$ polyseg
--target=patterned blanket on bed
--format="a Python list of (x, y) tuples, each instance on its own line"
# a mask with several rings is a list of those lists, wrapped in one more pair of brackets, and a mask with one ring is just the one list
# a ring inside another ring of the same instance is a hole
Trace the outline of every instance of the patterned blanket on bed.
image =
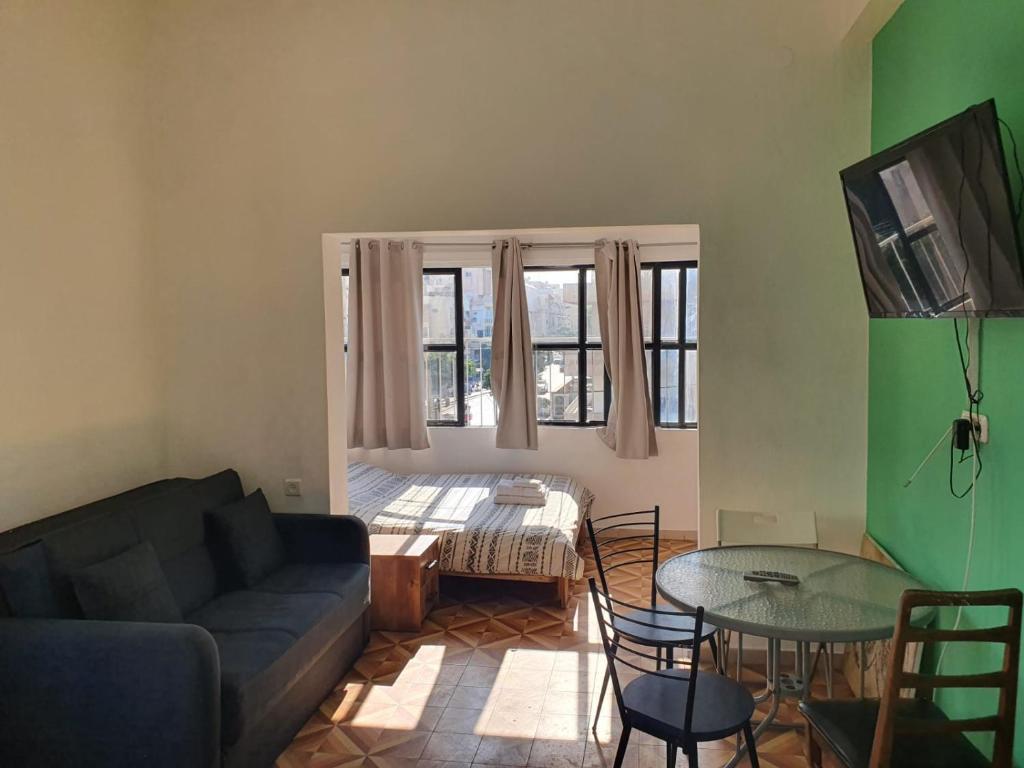
[(493, 490), (500, 480), (527, 476), (520, 474), (428, 474), (401, 475), (363, 463), (350, 463), (348, 467), (349, 512), (363, 519), (372, 534), (385, 533), (399, 534), (428, 533), (440, 536), (441, 570), (445, 572), (547, 576), (581, 578), (583, 565), (575, 546), (580, 527), (590, 508), (594, 496), (586, 488), (570, 478), (552, 475), (528, 475), (542, 481), (550, 488), (546, 506), (497, 505), (493, 499)]

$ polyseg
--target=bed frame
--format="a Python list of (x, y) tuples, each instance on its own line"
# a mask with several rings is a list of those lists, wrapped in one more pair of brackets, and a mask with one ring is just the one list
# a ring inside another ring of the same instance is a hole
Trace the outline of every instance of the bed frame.
[(573, 591), (575, 580), (567, 577), (561, 577), (538, 575), (508, 574), (484, 574), (461, 572), (442, 571), (440, 575), (445, 576), (508, 581), (547, 583), (553, 583), (557, 585), (557, 599), (559, 607), (566, 608)]
[[(574, 591), (575, 578), (538, 575), (508, 574), (484, 574), (448, 571), (441, 571), (441, 575), (458, 577), (497, 580), (556, 584), (557, 594), (557, 601), (560, 608), (566, 608)], [(581, 521), (575, 544), (578, 552), (579, 545), (584, 536), (586, 515)]]

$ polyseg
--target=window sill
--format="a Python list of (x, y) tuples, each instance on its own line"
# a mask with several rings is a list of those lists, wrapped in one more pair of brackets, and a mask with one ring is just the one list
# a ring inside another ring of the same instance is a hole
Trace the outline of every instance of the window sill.
[[(606, 425), (602, 424), (587, 424), (557, 423), (539, 422), (537, 427), (564, 430), (592, 431)], [(496, 430), (496, 426), (482, 426), (439, 423), (429, 423), (427, 428), (479, 430)], [(698, 432), (698, 423), (675, 426), (655, 425), (655, 432)]]

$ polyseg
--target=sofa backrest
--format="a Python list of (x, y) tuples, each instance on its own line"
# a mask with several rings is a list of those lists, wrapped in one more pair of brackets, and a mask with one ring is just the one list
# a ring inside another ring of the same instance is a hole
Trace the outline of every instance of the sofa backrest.
[[(237, 472), (229, 469), (200, 480), (177, 478), (160, 481), (0, 534), (0, 552), (8, 551), (41, 538), (44, 544), (56, 598), (64, 616), (70, 618), (80, 617), (81, 613), (69, 575), (79, 569), (107, 559), (145, 540), (153, 544), (171, 589), (183, 613), (188, 614), (221, 592), (221, 581), (206, 537), (205, 512), (242, 498), (242, 487)], [(0, 600), (0, 613), (6, 613), (6, 608)]]

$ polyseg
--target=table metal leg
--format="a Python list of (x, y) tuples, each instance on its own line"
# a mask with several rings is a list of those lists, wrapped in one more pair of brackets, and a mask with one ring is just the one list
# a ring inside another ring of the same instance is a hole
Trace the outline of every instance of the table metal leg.
[(800, 644), (802, 648), (801, 656), (802, 660), (801, 666), (802, 670), (801, 674), (803, 686), (801, 699), (805, 701), (810, 697), (811, 681), (812, 676), (810, 655), (811, 643), (804, 642)]
[(743, 655), (743, 634), (738, 632), (737, 641), (737, 651), (736, 674), (736, 681), (742, 683)]
[[(768, 642), (768, 657), (769, 663), (766, 694), (771, 697), (771, 706), (765, 716), (757, 725), (753, 732), (755, 742), (764, 731), (772, 726), (777, 716), (780, 705), (779, 685), (780, 681), (780, 661), (779, 657), (781, 641), (769, 637)], [(733, 768), (747, 755), (747, 746), (737, 737), (736, 751), (733, 757), (723, 768)]]
[(862, 700), (865, 698), (866, 676), (866, 667), (867, 663), (866, 648), (866, 642), (859, 642), (859, 653), (860, 659), (859, 667), (860, 674), (859, 679), (860, 687), (859, 696)]
[(833, 681), (834, 643), (830, 642), (826, 644), (826, 659), (827, 663), (826, 668), (826, 680), (827, 696), (829, 699), (833, 698)]

